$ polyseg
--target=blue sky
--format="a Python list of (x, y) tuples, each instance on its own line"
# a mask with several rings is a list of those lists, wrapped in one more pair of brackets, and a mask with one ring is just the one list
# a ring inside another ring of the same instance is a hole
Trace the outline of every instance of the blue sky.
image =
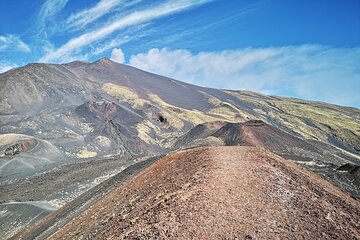
[(360, 0), (235, 0), (89, 0), (85, 1), (69, 0), (0, 0), (0, 72), (32, 62), (64, 63), (74, 60), (93, 61), (103, 57), (109, 57), (115, 61), (198, 85), (229, 89), (246, 89), (270, 94), (324, 101), (342, 105), (360, 107)]

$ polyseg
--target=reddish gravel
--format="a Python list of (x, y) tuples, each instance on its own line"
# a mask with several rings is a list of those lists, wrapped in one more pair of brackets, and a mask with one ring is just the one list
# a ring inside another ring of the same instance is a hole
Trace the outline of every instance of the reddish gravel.
[(173, 153), (160, 160), (125, 184), (112, 192), (52, 235), (49, 239), (216, 239), (360, 239), (360, 203), (349, 196), (314, 173), (310, 172), (263, 149), (250, 147), (219, 147), (215, 148), (201, 148)]

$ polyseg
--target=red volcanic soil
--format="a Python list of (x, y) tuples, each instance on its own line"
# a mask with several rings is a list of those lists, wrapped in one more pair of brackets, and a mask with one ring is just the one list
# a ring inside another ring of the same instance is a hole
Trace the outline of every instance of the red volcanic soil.
[(110, 193), (52, 235), (50, 239), (201, 239), (360, 239), (360, 203), (318, 176), (266, 150), (252, 147), (218, 147), (216, 148), (201, 148), (173, 153), (160, 160), (135, 177), (129, 182)]

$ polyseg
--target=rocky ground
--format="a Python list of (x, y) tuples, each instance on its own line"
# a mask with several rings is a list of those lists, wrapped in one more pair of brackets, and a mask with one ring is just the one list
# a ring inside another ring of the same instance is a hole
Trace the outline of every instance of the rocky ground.
[(303, 139), (290, 133), (270, 125), (260, 120), (252, 120), (242, 123), (217, 122), (200, 124), (189, 131), (174, 143), (174, 148), (187, 149), (202, 146), (247, 146), (262, 147), (286, 159), (289, 159), (306, 168), (316, 172), (337, 186), (351, 193), (353, 197), (360, 199), (360, 178), (359, 157), (350, 153), (341, 150), (323, 142)]
[[(134, 163), (134, 159), (142, 159), (189, 147), (235, 145), (260, 146), (316, 172), (336, 185), (349, 192), (356, 198), (360, 196), (360, 109), (352, 108), (323, 103), (265, 95), (247, 91), (236, 91), (204, 88), (147, 72), (106, 59), (101, 59), (91, 63), (77, 61), (65, 64), (30, 64), (0, 74), (0, 202), (7, 212), (0, 216), (0, 224), (9, 222), (8, 215), (15, 216), (16, 206), (21, 206), (20, 211), (30, 206), (23, 219), (19, 214), (16, 220), (23, 224), (10, 232), (16, 232), (32, 223), (27, 220), (46, 215), (41, 208), (34, 208), (32, 203), (45, 201), (61, 206), (88, 190)], [(249, 121), (262, 120), (261, 126), (249, 125)], [(4, 229), (0, 229), (0, 238), (4, 235)]]
[(125, 184), (117, 188), (50, 236), (49, 239), (186, 239), (192, 238), (213, 239), (360, 239), (360, 203), (317, 175), (302, 168), (291, 162), (260, 148), (248, 147), (218, 147), (216, 148), (202, 148), (178, 152), (168, 155), (145, 170)]
[[(72, 194), (80, 190), (87, 190), (97, 184), (97, 179), (100, 183), (102, 176), (109, 176), (114, 174), (120, 172), (128, 166), (134, 163), (128, 159), (116, 158), (111, 158), (95, 161), (86, 161), (64, 165), (51, 170), (44, 173), (18, 180), (12, 180), (0, 182), (0, 190), (1, 194), (0, 203), (12, 202), (41, 201), (50, 201), (63, 197), (76, 198)], [(67, 202), (64, 199), (63, 203)]]
[(73, 218), (79, 215), (83, 211), (100, 199), (118, 187), (158, 160), (162, 156), (157, 156), (137, 162), (115, 175), (95, 186), (68, 203), (64, 206), (56, 211), (48, 215), (29, 228), (22, 232), (22, 236), (16, 235), (9, 239), (33, 239), (38, 238), (43, 239), (47, 237), (59, 228), (66, 224)]

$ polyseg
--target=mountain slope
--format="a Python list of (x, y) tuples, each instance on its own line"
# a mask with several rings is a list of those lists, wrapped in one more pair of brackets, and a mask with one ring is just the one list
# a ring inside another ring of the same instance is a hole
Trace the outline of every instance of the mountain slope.
[(189, 131), (181, 137), (173, 146), (174, 149), (183, 148), (190, 148), (202, 146), (248, 146), (261, 147), (271, 151), (286, 159), (290, 159), (303, 166), (316, 172), (336, 185), (352, 194), (355, 198), (360, 198), (360, 189), (359, 161), (356, 156), (346, 155), (341, 151), (321, 142), (308, 140), (297, 137), (264, 122), (260, 120), (252, 120), (242, 123), (232, 123), (220, 122), (200, 124)]
[[(260, 138), (266, 129), (271, 130), (269, 137), (275, 136), (282, 137), (277, 133), (285, 133), (287, 138), (296, 140), (273, 142), (273, 147), (262, 146), (319, 173), (353, 195), (358, 196), (354, 190), (359, 182), (358, 172), (360, 157), (360, 110), (323, 103), (269, 96), (246, 91), (234, 91), (204, 88), (150, 73), (106, 59), (102, 59), (93, 63), (75, 62), (64, 64), (31, 64), (0, 74), (0, 192), (0, 203), (38, 201), (44, 201), (58, 208), (69, 202), (99, 183), (117, 174), (127, 167), (146, 158), (189, 147), (187, 140), (180, 136), (192, 134), (189, 141), (194, 146), (214, 146), (229, 145), (228, 139), (214, 134), (222, 127), (230, 129), (232, 135), (239, 124), (252, 120), (260, 120), (267, 124), (256, 136)], [(285, 145), (294, 141), (292, 145), (283, 149), (275, 144)], [(244, 145), (258, 146), (264, 139), (259, 141)], [(22, 228), (29, 223), (24, 220)], [(305, 153), (303, 148), (312, 150)], [(288, 153), (281, 153), (290, 149)], [(194, 136), (198, 137), (192, 142)]]
[[(121, 134), (123, 130), (137, 147), (135, 152), (144, 153), (144, 148), (148, 149), (145, 154), (159, 152), (159, 147), (152, 151), (150, 146), (169, 147), (177, 137), (194, 126), (205, 122), (222, 121), (241, 122), (251, 119), (259, 119), (305, 138), (324, 141), (358, 155), (360, 148), (360, 113), (359, 109), (340, 107), (334, 105), (268, 96), (247, 92), (226, 91), (199, 87), (142, 71), (128, 66), (115, 63), (105, 58), (93, 63), (75, 62), (61, 65), (45, 64), (32, 64), (0, 74), (0, 133), (21, 133), (51, 141), (56, 146), (63, 149), (64, 157), (74, 158), (94, 156), (129, 154), (129, 149), (134, 149), (133, 145), (123, 144)], [(91, 117), (86, 112), (92, 112)]]
[[(202, 238), (216, 239), (223, 238), (259, 239), (268, 238), (288, 238), (355, 239), (360, 237), (359, 225), (360, 207), (359, 202), (352, 199), (321, 178), (267, 151), (250, 147), (222, 147), (218, 148), (205, 148), (180, 152), (171, 154), (157, 162), (123, 186), (115, 190), (52, 235), (48, 239), (79, 239), (84, 238), (101, 239), (105, 238), (116, 239), (140, 238), (153, 239), (169, 239)], [(341, 208), (341, 214), (337, 213)]]

